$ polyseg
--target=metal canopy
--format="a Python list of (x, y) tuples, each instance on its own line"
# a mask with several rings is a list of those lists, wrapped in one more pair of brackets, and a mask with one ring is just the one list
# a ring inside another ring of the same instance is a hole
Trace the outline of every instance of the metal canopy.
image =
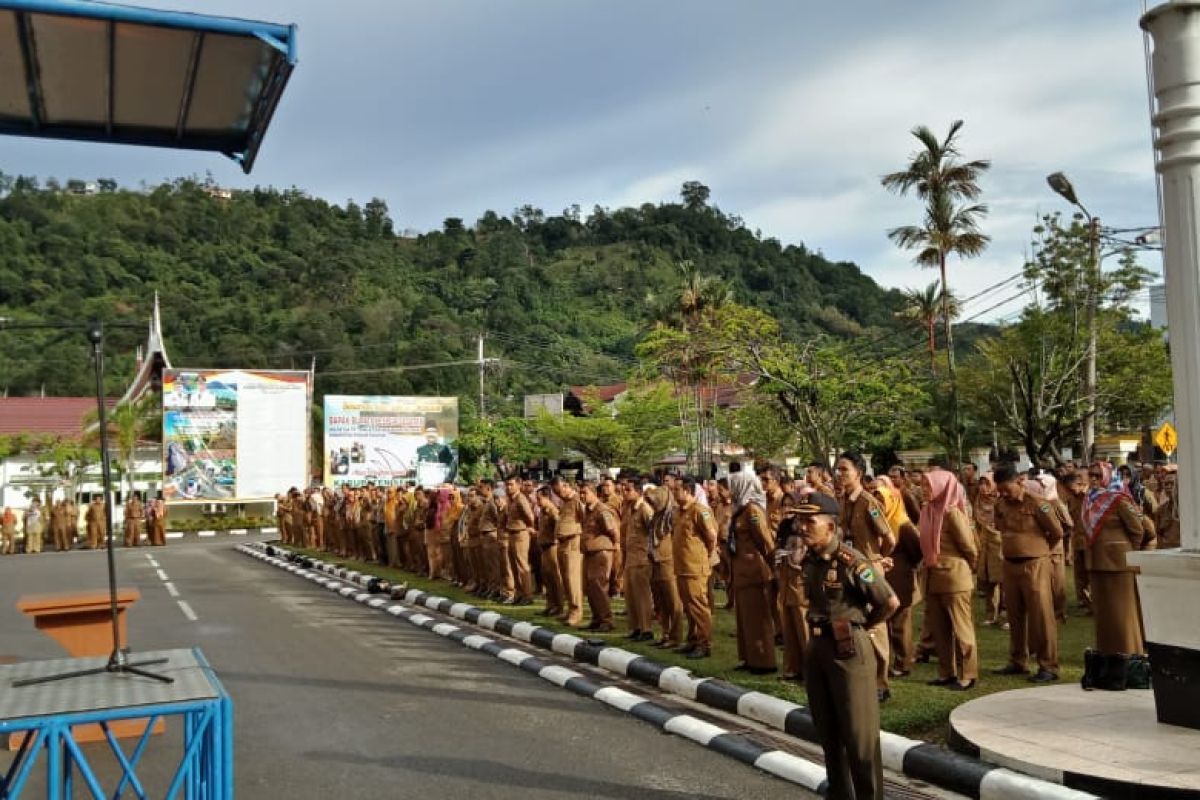
[(41, 137), (218, 151), (237, 161), (248, 174), (277, 104), (296, 63), (296, 26), (115, 5), (91, 0), (0, 0), (0, 133)]

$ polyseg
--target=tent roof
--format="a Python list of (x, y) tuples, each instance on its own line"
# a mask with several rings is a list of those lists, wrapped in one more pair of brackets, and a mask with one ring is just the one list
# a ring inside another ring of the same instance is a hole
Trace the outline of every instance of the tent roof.
[(264, 135), (296, 62), (296, 26), (117, 5), (93, 0), (0, 0), (0, 133), (222, 152), (250, 172)]

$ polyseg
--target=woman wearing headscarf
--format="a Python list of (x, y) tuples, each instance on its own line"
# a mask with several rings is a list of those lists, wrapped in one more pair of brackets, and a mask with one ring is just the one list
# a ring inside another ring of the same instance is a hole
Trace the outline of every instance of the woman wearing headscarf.
[(733, 505), (730, 540), (731, 560), (735, 598), (736, 629), (739, 663), (735, 668), (757, 674), (766, 674), (776, 671), (774, 646), (775, 632), (771, 611), (772, 557), (775, 546), (774, 536), (767, 520), (766, 496), (758, 477), (749, 472), (738, 472), (730, 476), (730, 489)]
[(1052, 599), (1056, 619), (1060, 622), (1066, 622), (1067, 597), (1065, 559), (1065, 550), (1070, 541), (1074, 523), (1068, 508), (1059, 495), (1057, 480), (1051, 473), (1043, 472), (1027, 480), (1025, 486), (1028, 493), (1050, 505), (1054, 512), (1064, 533), (1064, 538), (1052, 547), (1050, 553), (1050, 574)]
[(1086, 553), (1092, 592), (1092, 604), (1096, 633), (1096, 650), (1105, 655), (1142, 655), (1145, 650), (1135, 576), (1137, 568), (1128, 566), (1126, 559), (1127, 552), (1153, 548), (1153, 540), (1145, 541), (1146, 532), (1141, 515), (1132, 498), (1119, 482), (1113, 485), (1113, 467), (1104, 461), (1089, 466), (1088, 475), (1091, 486), (1082, 513), (1088, 545)]
[(978, 677), (978, 659), (970, 598), (974, 583), (973, 575), (978, 553), (968, 517), (965, 493), (953, 472), (934, 468), (925, 473), (921, 479), (926, 502), (922, 509), (919, 524), (921, 547), (927, 576), (926, 615), (938, 658), (939, 678), (929, 683), (961, 691), (972, 689)]
[(671, 535), (673, 528), (673, 508), (671, 504), (670, 491), (664, 486), (650, 486), (643, 494), (654, 512), (650, 525), (648, 550), (651, 563), (651, 589), (655, 614), (662, 631), (662, 637), (655, 643), (658, 648), (674, 649), (680, 646), (684, 632), (684, 612), (678, 593), (676, 577), (674, 571)]
[(993, 473), (989, 471), (980, 476), (973, 510), (977, 545), (980, 553), (977, 566), (977, 580), (985, 601), (985, 619), (982, 624), (989, 626), (1001, 624), (1000, 615), (1004, 609), (1002, 536), (995, 524), (995, 507), (998, 494)]
[(922, 556), (919, 531), (908, 517), (902, 493), (888, 476), (878, 476), (875, 481), (874, 492), (882, 505), (884, 516), (892, 530), (896, 532), (897, 543), (890, 557), (892, 567), (886, 571), (886, 579), (900, 602), (900, 607), (887, 623), (892, 656), (890, 677), (904, 677), (910, 674), (915, 657), (912, 635), (912, 610), (922, 599)]

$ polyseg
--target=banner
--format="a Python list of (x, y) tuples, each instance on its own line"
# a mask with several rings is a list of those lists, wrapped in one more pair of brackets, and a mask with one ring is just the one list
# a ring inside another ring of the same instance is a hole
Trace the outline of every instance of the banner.
[(293, 487), (302, 488), (308, 484), (309, 373), (293, 371), (209, 370), (174, 369), (163, 372), (163, 399), (164, 496), (167, 501), (235, 501), (270, 498)]
[(429, 487), (455, 481), (458, 465), (457, 452), (454, 445), (458, 432), (458, 401), (455, 397), (328, 396), (324, 397), (325, 431), (325, 486), (376, 484), (380, 486), (392, 486), (410, 482)]

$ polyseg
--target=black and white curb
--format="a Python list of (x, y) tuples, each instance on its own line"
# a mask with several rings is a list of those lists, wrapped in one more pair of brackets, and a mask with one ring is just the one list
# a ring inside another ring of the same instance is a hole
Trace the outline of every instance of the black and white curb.
[(683, 737), (722, 754), (818, 793), (825, 791), (825, 771), (821, 766), (789, 753), (764, 747), (697, 717), (667, 708), (617, 686), (606, 686), (579, 672), (557, 664), (549, 663), (526, 651), (450, 623), (440, 622), (417, 609), (406, 606), (384, 594), (368, 592), (353, 583), (365, 583), (371, 577), (352, 572), (341, 578), (329, 577), (313, 563), (313, 569), (266, 554), (262, 549), (240, 545), (238, 550), (291, 572), (350, 599), (431, 631), (471, 649), (486, 653), (576, 694), (597, 700), (650, 724), (664, 732)]
[[(759, 692), (747, 690), (716, 678), (698, 678), (683, 668), (664, 665), (622, 648), (594, 645), (581, 638), (417, 590), (407, 591), (403, 602), (444, 613), (473, 625), (511, 637), (729, 713), (739, 715), (814, 743), (818, 739), (808, 708)], [(979, 800), (1006, 800), (1017, 797), (1035, 800), (1097, 800), (1097, 796), (1044, 781), (924, 742), (883, 731), (880, 738), (885, 769)], [(294, 554), (283, 548), (254, 543), (237, 546), (239, 551), (299, 575), (371, 607), (392, 612), (393, 602), (384, 595), (364, 591), (370, 582), (381, 580), (374, 576)], [(738, 739), (738, 749), (758, 749), (760, 760), (773, 754), (804, 764), (800, 779), (779, 775), (815, 791), (824, 780), (824, 768), (780, 751), (768, 751)], [(408, 620), (447, 636), (437, 628), (462, 630), (448, 623), (436, 624), (432, 618), (419, 613), (420, 620)], [(693, 717), (687, 717), (700, 728), (684, 723), (678, 723), (693, 731), (719, 729)], [(710, 745), (720, 734), (715, 734), (702, 744), (724, 753), (729, 744)], [(821, 774), (816, 784), (806, 776), (814, 770)], [(745, 762), (750, 753), (728, 753)], [(481, 637), (503, 651), (513, 649)], [(472, 647), (465, 632), (459, 641)], [(522, 651), (515, 651), (523, 657), (536, 658)], [(561, 670), (565, 668), (544, 665), (547, 669)], [(364, 588), (345, 586), (341, 580)], [(640, 703), (650, 702), (629, 694)], [(656, 706), (667, 715), (676, 714)]]
[(195, 536), (201, 538), (211, 538), (220, 536), (244, 536), (254, 534), (277, 534), (277, 528), (241, 528), (237, 529), (213, 530), (203, 530), (182, 532), (178, 531), (167, 531), (164, 537), (169, 540), (179, 540), (189, 536)]

